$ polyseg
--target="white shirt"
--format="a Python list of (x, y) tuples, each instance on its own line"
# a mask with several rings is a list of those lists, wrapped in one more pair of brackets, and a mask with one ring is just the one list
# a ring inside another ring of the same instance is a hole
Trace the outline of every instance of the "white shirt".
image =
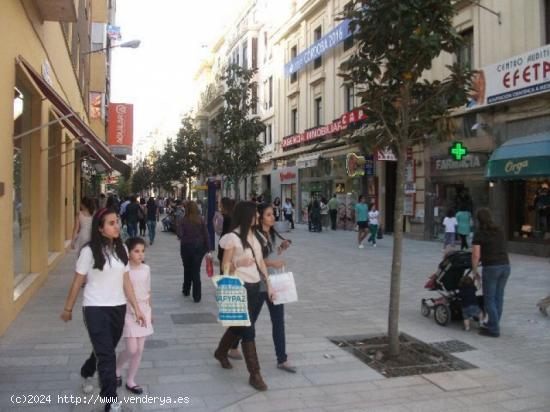
[[(244, 257), (247, 257), (261, 259), (263, 256), (261, 246), (256, 236), (252, 235), (248, 236), (247, 240), (254, 250), (254, 255), (250, 248), (244, 249), (240, 238), (235, 233), (230, 232), (220, 238), (219, 245), (224, 249), (234, 249), (232, 259), (232, 263), (236, 266), (236, 262)], [(244, 282), (249, 283), (256, 283), (260, 281), (260, 276), (256, 264), (253, 264), (249, 266), (238, 266), (234, 274), (237, 276)]]
[(379, 216), (379, 211), (375, 210), (373, 210), (368, 212), (369, 224), (378, 226), (379, 224), (378, 218)]
[(283, 209), (285, 214), (291, 214), (293, 210), (292, 205), (290, 202), (285, 202), (283, 205)]
[(125, 264), (114, 255), (106, 256), (106, 261), (103, 270), (93, 268), (94, 264), (94, 259), (90, 246), (85, 246), (81, 251), (76, 264), (76, 272), (87, 277), (86, 283), (83, 296), (83, 306), (117, 306), (126, 304), (127, 302), (123, 286), (123, 277), (125, 272), (129, 272), (129, 266)]
[(443, 221), (443, 225), (445, 226), (445, 232), (448, 233), (455, 233), (455, 230), (457, 225), (457, 221), (455, 217), (449, 218), (450, 217), (445, 217)]

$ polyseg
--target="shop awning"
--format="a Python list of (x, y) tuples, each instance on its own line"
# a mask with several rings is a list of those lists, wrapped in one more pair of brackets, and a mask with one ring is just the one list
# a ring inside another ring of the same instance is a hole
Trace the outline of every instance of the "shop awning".
[(108, 170), (114, 169), (123, 174), (127, 174), (130, 170), (130, 166), (115, 157), (111, 152), (108, 147), (79, 116), (72, 109), (69, 105), (43, 78), (23, 57), (18, 56), (17, 62), (21, 68), (40, 91), (42, 95), (52, 103), (55, 112), (61, 120), (62, 125), (68, 129), (84, 146), (93, 158)]
[(489, 160), (486, 177), (489, 179), (522, 179), (532, 177), (546, 177), (550, 176), (550, 131), (509, 140), (494, 151)]

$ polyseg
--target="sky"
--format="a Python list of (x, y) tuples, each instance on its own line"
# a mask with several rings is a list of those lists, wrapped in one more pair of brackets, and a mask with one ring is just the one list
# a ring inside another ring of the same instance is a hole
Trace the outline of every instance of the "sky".
[(192, 108), (196, 95), (194, 84), (194, 76), (202, 59), (208, 55), (208, 49), (238, 14), (247, 0), (117, 0), (116, 23), (121, 28), (122, 42), (138, 39), (142, 42), (138, 49), (116, 48), (112, 51), (111, 86), (111, 103), (129, 103), (134, 105), (134, 142), (157, 128), (161, 130), (163, 134), (174, 135), (179, 128), (181, 115)]

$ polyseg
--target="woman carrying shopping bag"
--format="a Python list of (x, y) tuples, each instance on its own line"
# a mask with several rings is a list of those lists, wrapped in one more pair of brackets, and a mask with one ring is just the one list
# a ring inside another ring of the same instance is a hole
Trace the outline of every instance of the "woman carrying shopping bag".
[[(259, 223), (256, 229), (256, 235), (262, 246), (262, 250), (264, 261), (270, 275), (284, 268), (284, 260), (278, 257), (285, 250), (290, 246), (291, 241), (284, 238), (274, 229), (275, 219), (273, 207), (267, 204), (258, 205)], [(252, 315), (252, 321), (255, 322), (258, 318), (264, 303), (267, 303), (272, 324), (272, 334), (277, 360), (277, 367), (282, 370), (292, 373), (296, 373), (296, 368), (289, 364), (286, 349), (285, 329), (284, 318), (284, 304), (275, 305), (269, 298), (265, 284), (262, 280), (260, 290), (259, 303), (256, 310)], [(232, 347), (231, 357), (238, 360), (238, 340)], [(275, 245), (278, 237), (282, 241), (279, 246)]]
[(214, 355), (224, 369), (231, 369), (232, 366), (228, 359), (228, 351), (237, 339), (242, 339), (243, 354), (250, 375), (249, 384), (256, 389), (262, 391), (268, 389), (260, 373), (260, 367), (256, 349), (254, 320), (251, 315), (258, 310), (260, 290), (260, 276), (266, 281), (268, 297), (273, 298), (269, 282), (267, 269), (262, 256), (262, 247), (254, 233), (254, 229), (258, 216), (255, 202), (244, 201), (238, 203), (234, 210), (232, 221), (232, 231), (221, 238), (219, 243), (224, 250), (222, 265), (225, 274), (233, 272), (243, 282), (247, 292), (248, 313), (251, 321), (251, 326), (229, 327), (222, 337)]

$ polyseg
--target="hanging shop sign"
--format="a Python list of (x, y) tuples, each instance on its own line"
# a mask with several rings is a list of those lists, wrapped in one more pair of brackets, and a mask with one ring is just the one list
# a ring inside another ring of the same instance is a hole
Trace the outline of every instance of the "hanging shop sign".
[(284, 66), (285, 76), (289, 76), (298, 71), (314, 60), (322, 55), (342, 42), (352, 34), (349, 29), (349, 21), (347, 18), (335, 28), (322, 37), (295, 57), (288, 63)]
[(455, 160), (459, 161), (468, 154), (468, 150), (467, 148), (463, 146), (462, 142), (454, 142), (452, 146), (449, 149), (449, 153)]
[(370, 176), (376, 175), (375, 174), (375, 165), (374, 156), (372, 155), (363, 156), (365, 157), (365, 163), (364, 167), (365, 175)]
[(476, 72), (473, 79), (473, 91), (470, 96), (467, 107), (472, 108), (505, 102), (550, 91), (550, 44), (485, 67)]
[(365, 156), (359, 156), (354, 153), (348, 153), (346, 157), (346, 167), (347, 175), (351, 177), (363, 176), (365, 175), (365, 171), (363, 167), (366, 162)]
[(132, 155), (133, 130), (133, 104), (115, 103), (109, 103), (109, 110), (108, 143), (114, 154), (127, 155)]
[(377, 152), (377, 160), (382, 161), (397, 161), (397, 158), (391, 148), (387, 147), (386, 148), (378, 149)]
[(107, 28), (107, 36), (108, 36), (110, 40), (121, 40), (121, 33), (120, 26), (108, 25)]

